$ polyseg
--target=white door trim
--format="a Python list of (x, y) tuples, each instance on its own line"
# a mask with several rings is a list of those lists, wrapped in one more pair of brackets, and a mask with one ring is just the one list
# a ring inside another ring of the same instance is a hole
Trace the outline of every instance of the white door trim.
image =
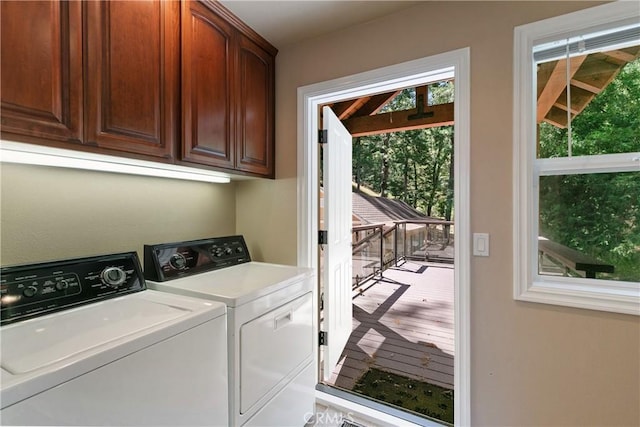
[(459, 426), (470, 425), (470, 235), (470, 66), (470, 48), (463, 48), (458, 50), (298, 88), (298, 104), (297, 123), (303, 123), (298, 129), (297, 159), (298, 231), (298, 265), (317, 269), (318, 179), (318, 107), (323, 104), (376, 93), (380, 93), (440, 80), (449, 75), (455, 74), (454, 127), (454, 167), (455, 181), (454, 194), (456, 243), (455, 249), (455, 342), (454, 374), (455, 400), (455, 424)]

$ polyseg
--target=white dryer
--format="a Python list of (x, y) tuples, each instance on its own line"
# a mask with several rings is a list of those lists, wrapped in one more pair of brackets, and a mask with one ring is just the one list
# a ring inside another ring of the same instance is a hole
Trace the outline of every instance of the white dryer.
[(315, 402), (316, 369), (313, 331), (315, 320), (313, 303), (314, 275), (311, 269), (256, 262), (251, 261), (243, 236), (229, 236), (194, 241), (145, 246), (145, 274), (149, 288), (171, 293), (202, 298), (225, 303), (227, 307), (228, 323), (230, 423), (235, 426), (303, 426), (313, 413)]
[(3, 268), (0, 276), (2, 311), (1, 342), (1, 424), (8, 425), (208, 425), (228, 426), (226, 322), (225, 304), (147, 290), (137, 254), (128, 253)]

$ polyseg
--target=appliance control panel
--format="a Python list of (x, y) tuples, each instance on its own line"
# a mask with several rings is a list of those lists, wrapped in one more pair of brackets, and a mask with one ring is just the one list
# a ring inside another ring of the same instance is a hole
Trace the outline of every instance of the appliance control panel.
[(160, 282), (199, 273), (228, 267), (252, 261), (243, 236), (237, 235), (182, 242), (151, 245), (144, 245), (144, 273), (146, 279)]
[(124, 253), (16, 266), (2, 267), (0, 274), (1, 308), (1, 323), (5, 324), (38, 316), (84, 304), (144, 290), (146, 286), (137, 253)]

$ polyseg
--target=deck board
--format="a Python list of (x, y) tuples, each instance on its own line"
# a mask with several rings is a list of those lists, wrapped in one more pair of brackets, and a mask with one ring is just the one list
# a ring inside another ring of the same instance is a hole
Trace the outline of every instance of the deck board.
[(331, 377), (330, 384), (351, 390), (359, 378), (371, 367), (453, 389), (454, 377), (454, 271), (452, 265), (428, 264), (410, 261), (399, 267), (394, 267), (385, 271), (381, 280), (372, 279), (361, 284), (354, 293), (353, 306), (354, 316), (352, 333), (339, 362)]

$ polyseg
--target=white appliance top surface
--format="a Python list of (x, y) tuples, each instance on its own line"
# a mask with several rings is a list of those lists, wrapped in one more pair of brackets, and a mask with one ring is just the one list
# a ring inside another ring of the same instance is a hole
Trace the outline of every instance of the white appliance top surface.
[(224, 304), (148, 290), (87, 305), (4, 326), (0, 330), (2, 345), (0, 349), (2, 374), (2, 408), (65, 381), (191, 328), (197, 325), (225, 314), (227, 309)]
[(223, 302), (230, 307), (236, 307), (271, 293), (285, 288), (291, 284), (310, 276), (314, 270), (307, 268), (256, 262), (247, 263), (163, 282), (147, 281), (147, 285), (153, 289), (164, 290), (181, 294)]

